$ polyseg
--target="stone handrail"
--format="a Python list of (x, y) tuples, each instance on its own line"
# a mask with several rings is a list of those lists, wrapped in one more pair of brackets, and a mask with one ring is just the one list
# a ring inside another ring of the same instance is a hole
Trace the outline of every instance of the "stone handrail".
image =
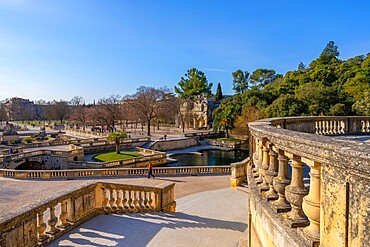
[(239, 186), (242, 182), (246, 180), (247, 176), (247, 166), (249, 165), (250, 159), (249, 157), (243, 160), (244, 161), (237, 162), (230, 164), (231, 170), (231, 178), (230, 176), (231, 186), (234, 187)]
[[(111, 177), (134, 176), (147, 176), (147, 168), (108, 168), (106, 169), (83, 169), (61, 170), (22, 170), (0, 169), (0, 177), (17, 178), (17, 179), (28, 178), (40, 178), (42, 179), (59, 178), (67, 179), (72, 178), (100, 177)], [(223, 166), (199, 166), (177, 167), (153, 167), (153, 174), (164, 176), (185, 175), (210, 174), (230, 174), (231, 170), (231, 167), (227, 165)]]
[(140, 186), (100, 182), (96, 183), (87, 183), (71, 189), (68, 189), (57, 195), (51, 196), (33, 204), (29, 204), (16, 211), (10, 212), (0, 218), (0, 246), (43, 246), (91, 218), (99, 214), (138, 212), (174, 212), (176, 208), (176, 203), (174, 200), (174, 183), (166, 182), (156, 186)]
[[(272, 243), (276, 246), (366, 246), (370, 242), (370, 238), (368, 226), (370, 221), (370, 144), (330, 137), (327, 135), (356, 134), (370, 134), (370, 117), (296, 117), (290, 118), (265, 119), (248, 124), (252, 143), (250, 148), (251, 160), (248, 170), (248, 183), (250, 187), (250, 214), (253, 229), (264, 247)], [(306, 165), (310, 168), (310, 185), (308, 190), (304, 183), (303, 170)], [(292, 171), (291, 179), (288, 176), (289, 163)]]

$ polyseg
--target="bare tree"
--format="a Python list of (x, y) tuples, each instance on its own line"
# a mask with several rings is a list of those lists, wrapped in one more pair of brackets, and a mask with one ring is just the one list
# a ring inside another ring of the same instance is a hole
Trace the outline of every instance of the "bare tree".
[(115, 121), (121, 120), (122, 118), (122, 113), (119, 104), (121, 100), (121, 96), (117, 95), (111, 95), (111, 96), (107, 98), (103, 98), (99, 100), (97, 105), (92, 108), (94, 109), (96, 116), (96, 120), (102, 124), (102, 125), (106, 125), (108, 129), (112, 132), (115, 131)]
[(94, 109), (90, 106), (78, 105), (80, 106), (75, 106), (72, 110), (70, 117), (71, 120), (76, 121), (76, 122), (81, 124), (84, 131), (86, 128), (86, 127), (92, 118), (93, 110)]
[(143, 120), (145, 120), (147, 125), (147, 135), (150, 136), (150, 128), (152, 120), (159, 116), (161, 107), (166, 100), (166, 96), (170, 91), (166, 88), (160, 88), (158, 89), (151, 87), (142, 86), (138, 88), (136, 93), (132, 95), (127, 95), (124, 99), (125, 103), (135, 109)]
[(74, 96), (70, 101), (70, 103), (69, 101), (70, 105), (75, 106), (79, 106), (84, 104), (84, 98), (80, 96)]
[(53, 101), (47, 111), (47, 115), (50, 120), (52, 119), (59, 120), (62, 125), (64, 120), (69, 116), (70, 112), (70, 108), (67, 102), (65, 101), (59, 100), (61, 101)]

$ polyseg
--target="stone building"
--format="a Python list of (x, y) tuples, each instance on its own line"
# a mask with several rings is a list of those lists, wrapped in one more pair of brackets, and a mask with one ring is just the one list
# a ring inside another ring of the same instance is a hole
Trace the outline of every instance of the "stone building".
[[(200, 97), (202, 98), (198, 98), (191, 102), (184, 102), (180, 107), (180, 113), (179, 115), (186, 116), (186, 123), (187, 127), (191, 127), (195, 129), (202, 129), (211, 128), (213, 123), (212, 114), (215, 109), (219, 106), (219, 102), (209, 98), (205, 97)], [(176, 125), (181, 128), (180, 116), (177, 117)]]
[(19, 98), (17, 96), (6, 101), (4, 104), (8, 119), (12, 121), (25, 120), (27, 120), (34, 119), (36, 108), (33, 102), (27, 99)]

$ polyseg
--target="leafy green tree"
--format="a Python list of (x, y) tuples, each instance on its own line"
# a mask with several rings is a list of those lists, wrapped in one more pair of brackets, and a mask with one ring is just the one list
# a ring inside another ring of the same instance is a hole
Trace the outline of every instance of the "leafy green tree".
[(370, 91), (364, 93), (364, 97), (361, 99), (360, 99), (353, 104), (352, 109), (360, 115), (363, 115), (370, 116)]
[(116, 153), (119, 154), (120, 154), (120, 145), (123, 140), (127, 138), (127, 137), (126, 133), (120, 132), (110, 132), (107, 138), (108, 140), (114, 142), (116, 147)]
[(269, 117), (275, 117), (294, 116), (299, 116), (304, 110), (304, 106), (300, 100), (296, 99), (293, 95), (287, 94), (289, 95), (283, 95), (276, 100), (269, 106), (266, 109), (266, 115)]
[(218, 83), (215, 96), (215, 100), (218, 101), (222, 99), (223, 99), (223, 95), (221, 87), (221, 85), (222, 84)]
[(229, 130), (233, 129), (236, 116), (237, 116), (237, 112), (234, 104), (232, 104), (231, 99), (226, 99), (228, 100), (223, 101), (219, 107), (213, 112), (213, 118), (214, 122), (213, 125), (213, 129), (216, 131), (225, 130), (226, 134), (226, 137), (229, 138)]
[(233, 79), (233, 89), (235, 92), (235, 94), (242, 94), (249, 88), (250, 74), (248, 71), (243, 71), (239, 69), (239, 70), (236, 71), (232, 73)]
[(276, 77), (277, 76), (275, 70), (270, 69), (266, 69), (260, 68), (262, 69), (258, 69), (251, 74), (250, 79), (251, 83), (252, 83), (260, 87), (263, 87), (268, 84), (272, 82)]
[(193, 99), (197, 96), (211, 95), (211, 89), (213, 85), (212, 83), (208, 83), (207, 79), (204, 73), (194, 68), (188, 70), (184, 77), (181, 77), (181, 78), (178, 84), (178, 88), (176, 85), (174, 88), (175, 92), (177, 93), (179, 97), (183, 99), (187, 99), (188, 98)]

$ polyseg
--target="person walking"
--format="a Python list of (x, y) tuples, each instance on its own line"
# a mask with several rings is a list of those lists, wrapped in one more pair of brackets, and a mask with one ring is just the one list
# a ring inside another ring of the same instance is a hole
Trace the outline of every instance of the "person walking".
[(155, 174), (154, 176), (153, 171), (152, 162), (149, 162), (148, 167), (148, 178), (149, 180), (152, 175), (153, 179), (155, 178)]

